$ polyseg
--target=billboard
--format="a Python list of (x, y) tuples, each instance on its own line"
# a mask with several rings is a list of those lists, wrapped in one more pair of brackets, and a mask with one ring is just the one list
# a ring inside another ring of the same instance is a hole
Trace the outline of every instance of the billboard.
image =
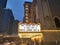
[(18, 27), (19, 27), (18, 30), (20, 32), (40, 32), (41, 30), (40, 24), (19, 24)]

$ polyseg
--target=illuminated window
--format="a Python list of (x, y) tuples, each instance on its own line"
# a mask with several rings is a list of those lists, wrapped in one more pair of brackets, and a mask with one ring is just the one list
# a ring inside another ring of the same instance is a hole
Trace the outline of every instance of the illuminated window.
[(27, 10), (28, 10), (28, 8), (24, 8)]
[(27, 13), (28, 13), (28, 11), (24, 11)]
[(27, 12), (25, 15), (28, 16)]
[(28, 5), (25, 5), (25, 7), (28, 7)]
[(27, 19), (28, 19), (28, 17), (24, 17)]
[(28, 22), (28, 20), (25, 20), (25, 22)]

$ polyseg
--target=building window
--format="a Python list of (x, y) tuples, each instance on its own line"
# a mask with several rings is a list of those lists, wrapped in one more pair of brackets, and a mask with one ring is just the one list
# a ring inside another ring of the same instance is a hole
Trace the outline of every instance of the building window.
[(55, 18), (55, 23), (57, 28), (60, 28), (60, 20), (57, 18)]
[(28, 7), (28, 5), (25, 5), (25, 7)]
[(28, 13), (27, 9), (25, 12)]
[(25, 15), (28, 16), (27, 12)]
[(28, 10), (28, 8), (24, 8), (27, 10)]
[(25, 22), (30, 22), (27, 20), (25, 20)]
[(28, 19), (28, 17), (24, 17), (27, 19)]

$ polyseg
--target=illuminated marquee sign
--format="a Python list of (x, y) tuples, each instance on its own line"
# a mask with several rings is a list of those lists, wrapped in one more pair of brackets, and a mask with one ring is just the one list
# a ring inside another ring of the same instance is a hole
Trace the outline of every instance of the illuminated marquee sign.
[(19, 30), (18, 28), (19, 32), (40, 32), (41, 30), (40, 24), (19, 24)]

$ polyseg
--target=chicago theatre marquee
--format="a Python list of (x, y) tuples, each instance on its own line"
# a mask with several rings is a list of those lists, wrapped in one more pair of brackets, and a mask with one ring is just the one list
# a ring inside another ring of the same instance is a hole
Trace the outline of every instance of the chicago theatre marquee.
[(28, 38), (32, 40), (33, 41), (38, 40), (40, 43), (42, 41), (43, 35), (41, 32), (41, 26), (38, 22), (38, 24), (30, 23), (29, 24), (25, 23), (19, 23), (18, 26), (18, 36), (23, 39), (23, 38), (27, 39)]

